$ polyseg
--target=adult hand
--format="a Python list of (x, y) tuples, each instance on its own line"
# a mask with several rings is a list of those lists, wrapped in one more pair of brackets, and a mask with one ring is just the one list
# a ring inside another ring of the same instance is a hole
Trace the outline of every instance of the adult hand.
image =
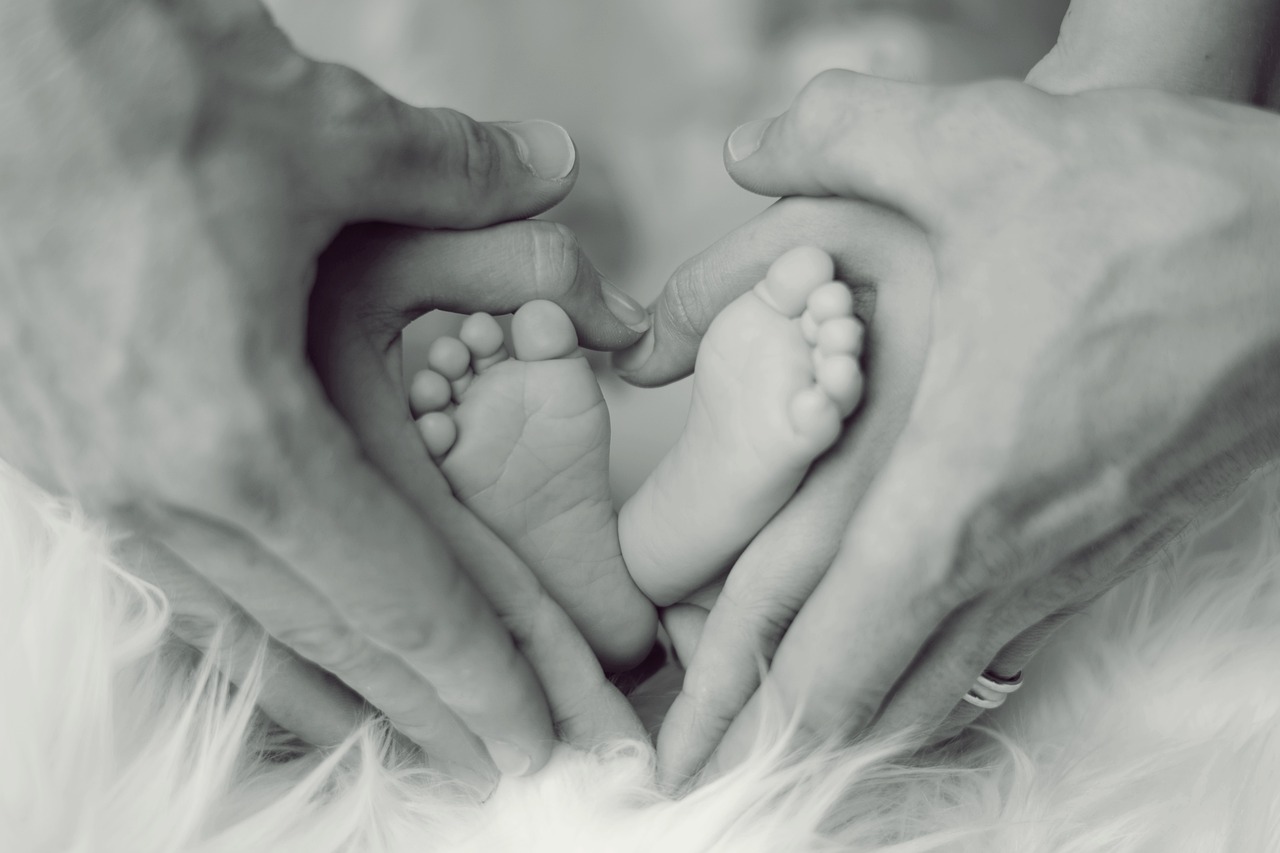
[[(596, 670), (571, 677), (545, 647), (556, 636), (573, 637), (562, 614), (550, 619), (525, 570), (451, 500), (429, 464), (407, 460), (409, 417), (403, 394), (391, 401), (398, 331), (414, 314), (435, 306), (498, 309), (535, 296), (557, 296), (578, 322), (586, 343), (616, 348), (637, 335), (607, 309), (596, 276), (561, 228), (521, 222), (480, 234), (424, 235), (398, 258), (432, 258), (430, 279), (397, 278), (369, 291), (379, 300), (341, 297), (342, 282), (323, 287), (307, 320), (317, 258), (346, 223), (376, 220), (422, 227), (476, 228), (528, 216), (553, 206), (572, 186), (575, 162), (568, 135), (549, 123), (482, 125), (452, 111), (411, 109), (349, 70), (299, 57), (253, 0), (173, 4), (136, 0), (58, 3), (39, 0), (0, 9), (0, 170), (6, 190), (0, 205), (0, 284), (6, 308), (0, 323), (0, 453), (44, 486), (65, 491), (138, 533), (129, 543), (142, 571), (164, 585), (177, 612), (174, 628), (205, 644), (210, 618), (229, 626), (217, 636), (226, 665), (242, 675), (265, 631), (272, 636), (264, 704), (269, 712), (317, 743), (339, 740), (362, 709), (331, 672), (377, 707), (434, 759), (479, 783), (492, 783), (493, 761), (510, 770), (539, 767), (554, 742), (545, 686), (558, 713), (585, 728), (628, 725)], [(422, 512), (451, 527), (453, 554), (511, 569), (499, 606), (543, 659), (541, 683), (484, 597)], [(376, 364), (384, 383), (360, 395), (343, 386), (344, 376), (370, 379)], [(322, 387), (306, 358), (309, 347), (329, 385)], [(335, 362), (350, 352), (359, 365), (346, 375)], [(495, 288), (485, 276), (528, 284)], [(328, 258), (350, 258), (346, 240)], [(581, 639), (566, 658), (581, 659)]]
[[(763, 689), (783, 697), (808, 731), (855, 733), (876, 719), (884, 729), (941, 723), (977, 674), (1015, 639), (1086, 604), (1161, 547), (1201, 509), (1280, 449), (1280, 291), (1274, 274), (1280, 253), (1270, 232), (1280, 216), (1280, 118), (1259, 111), (1140, 90), (1055, 97), (1012, 82), (937, 90), (830, 72), (815, 79), (788, 112), (731, 140), (734, 179), (759, 193), (856, 196), (901, 210), (924, 227), (934, 248), (939, 276), (931, 341), (919, 391), (902, 436), (855, 514), (835, 560), (782, 639)], [(750, 714), (733, 724), (722, 749), (733, 749), (749, 736)]]
[[(754, 283), (773, 250), (811, 241), (833, 253), (842, 277), (866, 282), (877, 306), (870, 324), (868, 395), (843, 440), (816, 466), (796, 496), (739, 558), (709, 616), (699, 604), (709, 602), (710, 596), (666, 611), (663, 622), (697, 651), (689, 660), (683, 690), (668, 715), (659, 739), (660, 763), (668, 780), (681, 779), (703, 762), (759, 686), (760, 659), (769, 660), (794, 616), (823, 577), (857, 505), (897, 439), (917, 388), (927, 337), (933, 272), (917, 258), (921, 242), (913, 227), (867, 227), (868, 216), (853, 214), (860, 202), (788, 199), (778, 206), (827, 204), (828, 214), (808, 223), (777, 218), (772, 235), (756, 233), (765, 222), (753, 223), (680, 268), (654, 308), (655, 329), (621, 360), (633, 369), (624, 376), (638, 384), (656, 384), (674, 379), (690, 370), (698, 339), (718, 309)], [(1247, 0), (1214, 3), (1210, 15), (1203, 0), (1116, 6), (1101, 0), (1075, 0), (1053, 51), (1033, 71), (1027, 80), (1045, 91), (1074, 92), (1102, 86), (1144, 85), (1238, 100), (1257, 99), (1275, 56), (1268, 38), (1280, 8)], [(1021, 668), (1061, 619), (1053, 619), (1022, 635), (999, 654), (994, 664), (1003, 672)], [(963, 703), (947, 724), (952, 730), (976, 717), (977, 709)], [(842, 235), (821, 224), (839, 225), (841, 209), (853, 220)]]

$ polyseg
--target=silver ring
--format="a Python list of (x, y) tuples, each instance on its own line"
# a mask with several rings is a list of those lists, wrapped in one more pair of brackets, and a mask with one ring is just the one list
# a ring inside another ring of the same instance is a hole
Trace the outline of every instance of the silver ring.
[(962, 699), (970, 704), (983, 709), (992, 709), (1001, 706), (1012, 693), (1017, 691), (1022, 685), (1022, 671), (1008, 677), (1002, 676), (989, 669), (979, 675), (973, 686), (972, 685)]

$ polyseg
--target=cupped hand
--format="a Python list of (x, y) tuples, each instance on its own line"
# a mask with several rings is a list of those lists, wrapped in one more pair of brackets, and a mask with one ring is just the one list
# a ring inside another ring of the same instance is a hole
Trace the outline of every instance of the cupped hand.
[[(834, 254), (843, 277), (858, 282), (864, 316), (871, 304), (868, 394), (840, 445), (819, 461), (796, 496), (743, 553), (720, 589), (708, 589), (663, 614), (688, 667), (682, 691), (667, 717), (659, 738), (660, 764), (668, 781), (683, 779), (706, 759), (759, 686), (761, 661), (770, 661), (786, 629), (828, 569), (852, 514), (895, 443), (917, 389), (928, 338), (929, 304), (935, 277), (922, 239), (914, 225), (869, 213), (866, 203), (848, 200), (791, 198), (681, 267), (654, 306), (654, 328), (643, 341), (618, 359), (628, 380), (645, 386), (670, 381), (690, 371), (701, 334), (719, 309), (753, 284), (774, 253), (810, 241)], [(1278, 15), (1274, 8), (1242, 0), (1210, 5), (1197, 0), (1117, 6), (1093, 0), (1074, 0), (1055, 47), (1027, 79), (1044, 91), (1069, 93), (1110, 86), (1139, 85), (1242, 101), (1260, 98), (1273, 58), (1267, 37)], [(1041, 621), (1002, 649), (991, 664), (1000, 673), (1020, 670), (1068, 612)], [(954, 731), (978, 715), (979, 708), (961, 703), (938, 734)], [(723, 750), (722, 757), (740, 752), (746, 726), (738, 726), (738, 747)]]
[[(264, 706), (280, 720), (316, 742), (338, 741), (363, 710), (346, 685), (380, 709), (433, 759), (480, 784), (492, 784), (493, 762), (514, 772), (542, 765), (554, 740), (548, 696), (560, 721), (581, 731), (632, 725), (597, 670), (581, 665), (585, 646), (506, 549), (457, 506), (421, 452), (411, 459), (409, 412), (397, 384), (399, 330), (416, 314), (434, 307), (499, 310), (538, 296), (557, 298), (578, 321), (585, 343), (616, 349), (637, 337), (601, 296), (598, 277), (563, 230), (544, 223), (513, 223), (474, 233), (416, 233), (370, 228), (344, 236), (326, 255), (314, 301), (317, 259), (347, 223), (377, 221), (432, 228), (478, 228), (530, 216), (558, 202), (573, 185), (575, 161), (568, 135), (550, 123), (480, 124), (452, 111), (410, 108), (346, 68), (312, 62), (296, 54), (256, 1), (171, 4), (138, 1), (58, 3), (38, 1), (0, 10), (0, 163), (6, 190), (0, 205), (0, 286), (7, 307), (0, 325), (0, 452), (44, 486), (69, 493), (136, 533), (127, 546), (138, 570), (163, 585), (176, 612), (174, 628), (199, 645), (217, 641), (227, 667), (243, 676), (265, 634), (269, 635)], [(361, 248), (378, 239), (396, 246), (389, 261), (360, 261)], [(518, 650), (494, 606), (521, 638)]]
[[(830, 72), (815, 79), (783, 117), (740, 130), (730, 142), (731, 174), (745, 187), (770, 195), (832, 195), (869, 200), (901, 211), (924, 227), (934, 251), (938, 277), (929, 347), (917, 395), (902, 435), (855, 513), (834, 560), (783, 636), (762, 689), (782, 698), (809, 733), (860, 732), (873, 722), (883, 730), (941, 724), (977, 675), (1020, 637), (1041, 633), (1141, 565), (1206, 505), (1280, 450), (1280, 289), (1274, 275), (1280, 252), (1269, 233), (1280, 215), (1280, 119), (1258, 110), (1137, 90), (1055, 97), (1014, 82), (940, 89)], [(754, 704), (731, 725), (721, 752), (731, 755), (751, 736)]]

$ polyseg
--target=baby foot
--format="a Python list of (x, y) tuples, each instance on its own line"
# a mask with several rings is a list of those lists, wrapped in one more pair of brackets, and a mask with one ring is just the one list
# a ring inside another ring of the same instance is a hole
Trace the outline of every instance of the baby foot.
[(619, 531), (628, 569), (643, 593), (660, 606), (673, 604), (717, 577), (795, 492), (813, 460), (833, 444), (861, 396), (862, 375), (858, 360), (863, 342), (863, 326), (853, 315), (853, 297), (847, 285), (833, 281), (833, 263), (825, 251), (800, 247), (781, 256), (758, 285), (725, 308), (710, 326), (697, 356), (690, 413), (681, 438), (619, 514)]
[(589, 365), (578, 349), (575, 329), (564, 311), (552, 302), (536, 301), (523, 306), (513, 317), (511, 337), (515, 358), (509, 357), (501, 326), (488, 314), (474, 314), (465, 321), (457, 338), (437, 338), (427, 355), (430, 368), (415, 375), (410, 387), (410, 404), (425, 444), (459, 499), (509, 545), (537, 575), (550, 595), (565, 609), (607, 668), (626, 668), (642, 660), (653, 645), (657, 614), (629, 577), (622, 559), (608, 479), (610, 421), (606, 404)]

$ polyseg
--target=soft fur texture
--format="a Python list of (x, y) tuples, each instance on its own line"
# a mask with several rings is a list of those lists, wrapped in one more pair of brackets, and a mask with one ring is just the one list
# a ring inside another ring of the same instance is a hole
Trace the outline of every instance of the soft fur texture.
[(1260, 851), (1280, 849), (1280, 566), (1280, 477), (1257, 476), (1219, 515), (1152, 569), (1138, 574), (1074, 621), (1028, 672), (1029, 686), (992, 717), (974, 752), (927, 764), (896, 764), (888, 749), (865, 746), (791, 761), (766, 747), (740, 770), (675, 802), (655, 791), (648, 745), (623, 742), (589, 753), (563, 748), (540, 775), (506, 781), (483, 806), (462, 791), (398, 759), (373, 723), (336, 754), (318, 755), (292, 747), (252, 712), (252, 686), (237, 693), (188, 653), (165, 642), (165, 597), (114, 563), (103, 531), (4, 469), (0, 476), (0, 850), (8, 851), (541, 851), (823, 851), (827, 850), (1122, 851)]

